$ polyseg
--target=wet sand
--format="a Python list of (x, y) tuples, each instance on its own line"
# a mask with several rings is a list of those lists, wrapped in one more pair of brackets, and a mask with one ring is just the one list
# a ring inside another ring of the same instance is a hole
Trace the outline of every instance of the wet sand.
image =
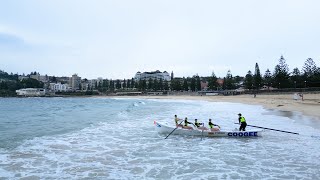
[[(296, 101), (294, 98), (294, 93), (291, 94), (284, 94), (262, 95), (258, 94), (255, 98), (251, 95), (247, 95), (225, 96), (190, 96), (186, 95), (180, 96), (171, 95), (165, 96), (138, 96), (138, 98), (153, 99), (172, 99), (195, 100), (201, 100), (215, 102), (231, 102), (248, 104), (261, 105), (265, 108), (275, 110), (295, 112), (301, 112), (303, 115), (315, 117), (315, 118), (320, 120), (320, 94), (303, 94), (303, 100), (299, 97)], [(129, 98), (133, 98), (130, 95)]]

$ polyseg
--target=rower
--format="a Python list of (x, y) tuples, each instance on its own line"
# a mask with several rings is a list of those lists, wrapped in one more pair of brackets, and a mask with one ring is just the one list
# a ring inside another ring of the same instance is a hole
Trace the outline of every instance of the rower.
[(207, 130), (207, 128), (200, 125), (203, 125), (203, 123), (200, 123), (196, 120), (198, 119), (195, 119), (195, 123), (194, 124), (197, 128), (198, 129), (203, 130)]
[(202, 123), (198, 123), (197, 120), (198, 119), (195, 119), (195, 123), (194, 123), (197, 128), (199, 128)]
[[(220, 131), (220, 126), (216, 124), (213, 124), (211, 121), (211, 119), (209, 119), (209, 123), (208, 124), (211, 131)], [(213, 127), (216, 126), (218, 127)]]
[(187, 117), (185, 117), (184, 124), (183, 128), (188, 129), (194, 129), (190, 126), (188, 126), (188, 124), (192, 124), (190, 121), (189, 123)]
[(182, 127), (184, 126), (180, 124), (179, 121), (182, 121), (182, 119), (178, 118), (176, 114), (174, 117), (174, 118), (176, 126), (177, 127)]
[(245, 118), (243, 117), (241, 113), (240, 113), (238, 114), (239, 118), (238, 118), (240, 126), (239, 131), (243, 130), (244, 132), (247, 125)]

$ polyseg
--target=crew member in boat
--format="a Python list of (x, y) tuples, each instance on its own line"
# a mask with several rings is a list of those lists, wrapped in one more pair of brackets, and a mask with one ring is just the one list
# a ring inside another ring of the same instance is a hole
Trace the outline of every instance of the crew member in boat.
[(204, 123), (200, 123), (196, 120), (198, 119), (195, 119), (195, 123), (194, 124), (198, 129), (203, 130), (207, 130), (207, 128), (202, 126), (200, 126)]
[(240, 113), (238, 114), (239, 118), (238, 118), (240, 126), (239, 131), (243, 130), (244, 132), (247, 125), (245, 118), (243, 117), (241, 113)]
[[(220, 126), (216, 124), (213, 124), (211, 119), (209, 119), (209, 123), (208, 124), (211, 131), (220, 131)], [(215, 127), (216, 126), (218, 127)]]
[[(176, 125), (176, 127), (182, 127), (184, 126), (180, 124), (182, 123), (181, 121), (184, 121), (176, 116), (178, 115), (175, 115), (174, 118)], [(180, 123), (179, 122), (180, 120)]]
[(185, 117), (184, 124), (183, 128), (188, 129), (194, 129), (190, 126), (187, 125), (189, 124), (194, 124), (190, 122), (189, 122), (187, 118), (188, 117)]

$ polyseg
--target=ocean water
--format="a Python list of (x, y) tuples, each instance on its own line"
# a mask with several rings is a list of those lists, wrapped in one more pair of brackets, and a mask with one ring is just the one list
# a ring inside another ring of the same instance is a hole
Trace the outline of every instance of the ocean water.
[[(320, 171), (320, 130), (319, 120), (304, 116), (298, 113), (270, 111), (258, 106), (233, 103), (197, 101), (102, 98), (0, 98), (0, 179), (168, 179), (319, 179)], [(266, 130), (261, 138), (204, 138), (173, 135), (166, 139), (164, 134), (158, 134), (155, 130), (153, 120), (175, 124), (172, 117), (176, 114), (181, 118), (187, 117), (191, 120), (196, 118), (200, 121), (207, 123), (208, 118), (212, 118), (214, 123), (219, 125), (224, 129), (233, 129), (239, 127), (235, 124), (239, 111), (245, 116), (248, 124), (301, 133), (298, 135)]]

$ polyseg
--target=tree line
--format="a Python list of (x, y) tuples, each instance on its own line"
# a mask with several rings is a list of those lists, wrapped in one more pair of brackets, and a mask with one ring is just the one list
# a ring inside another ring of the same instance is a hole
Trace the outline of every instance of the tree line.
[(35, 79), (29, 78), (22, 79), (20, 82), (19, 77), (19, 75), (17, 74), (12, 74), (14, 73), (8, 74), (8, 73), (1, 70), (0, 71), (0, 96), (13, 96), (15, 95), (15, 91), (22, 88), (43, 88), (44, 85), (45, 84)]
[[(250, 69), (245, 76), (233, 76), (230, 70), (228, 70), (226, 76), (222, 78), (216, 76), (214, 72), (212, 72), (211, 76), (203, 77), (197, 75), (191, 76), (193, 77), (172, 78), (170, 82), (162, 79), (145, 79), (137, 81), (134, 78), (121, 80), (103, 79), (88, 87), (88, 90), (97, 90), (104, 93), (118, 91), (130, 91), (134, 90), (143, 91), (201, 91), (201, 82), (207, 82), (208, 90), (230, 90), (242, 87), (250, 90), (255, 89), (259, 89), (264, 86), (281, 89), (286, 88), (299, 88), (320, 87), (320, 69), (316, 64), (312, 58), (306, 59), (300, 71), (296, 66), (291, 72), (285, 58), (281, 56), (278, 63), (274, 68), (272, 73), (269, 68), (262, 75), (258, 63), (255, 64), (254, 73)], [(35, 79), (29, 78), (22, 79), (20, 82), (18, 74), (9, 73), (0, 70), (0, 96), (11, 96), (15, 94), (15, 90), (22, 88), (43, 88), (45, 84)], [(36, 72), (31, 72), (28, 76), (40, 74)], [(55, 82), (56, 78), (53, 76), (50, 80), (50, 82)], [(86, 82), (89, 80), (85, 79), (82, 81)], [(81, 84), (79, 88), (81, 90)]]
[(125, 79), (122, 81), (109, 79), (111, 80), (105, 79), (103, 80), (95, 83), (94, 87), (91, 87), (91, 89), (96, 89), (101, 92), (113, 92), (117, 90), (123, 90), (121, 91), (136, 89), (134, 90), (143, 91), (165, 91), (169, 90), (169, 82), (165, 80), (161, 79), (154, 79), (150, 78), (147, 80), (141, 80), (137, 81), (133, 78), (129, 79)]
[(262, 76), (257, 62), (255, 66), (255, 70), (254, 74), (249, 70), (245, 76), (244, 87), (247, 89), (253, 89), (260, 88), (264, 85), (271, 87), (280, 89), (287, 88), (303, 88), (316, 87), (320, 87), (320, 68), (316, 66), (316, 64), (312, 58), (306, 59), (302, 68), (301, 71), (296, 67), (290, 72), (288, 64), (286, 62), (285, 57), (281, 56), (278, 64), (274, 67), (273, 74), (268, 68)]

